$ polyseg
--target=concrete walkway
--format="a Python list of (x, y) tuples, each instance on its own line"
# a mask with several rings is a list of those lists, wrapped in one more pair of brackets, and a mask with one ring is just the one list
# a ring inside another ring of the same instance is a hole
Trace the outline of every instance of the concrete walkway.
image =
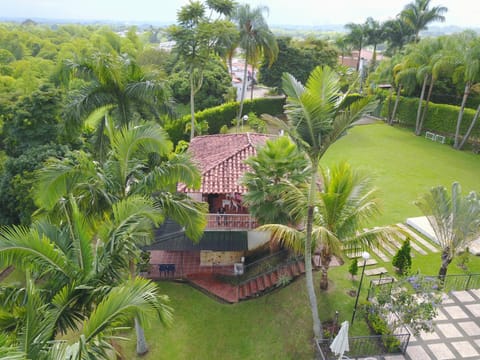
[[(445, 300), (439, 309), (437, 317), (435, 321), (434, 332), (430, 333), (423, 333), (416, 337), (412, 336), (405, 355), (391, 355), (377, 358), (385, 360), (446, 360), (465, 359), (476, 360), (480, 359), (480, 290), (472, 290), (468, 291), (463, 291), (453, 292), (445, 296)], [(375, 357), (363, 359), (377, 359)]]

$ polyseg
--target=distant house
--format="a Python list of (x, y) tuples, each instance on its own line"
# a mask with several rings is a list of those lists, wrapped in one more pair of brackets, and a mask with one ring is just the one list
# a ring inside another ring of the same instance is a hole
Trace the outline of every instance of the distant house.
[(202, 180), (200, 189), (189, 189), (183, 184), (178, 184), (177, 191), (186, 193), (194, 199), (208, 203), (209, 210), (207, 226), (203, 236), (199, 242), (195, 243), (185, 235), (184, 230), (172, 221), (168, 221), (156, 231), (155, 242), (146, 248), (151, 254), (150, 262), (153, 266), (153, 271), (160, 277), (181, 277), (186, 278), (204, 273), (214, 273), (234, 274), (236, 264), (241, 264), (246, 252), (264, 244), (269, 240), (267, 234), (252, 230), (258, 226), (256, 220), (249, 215), (248, 210), (242, 203), (242, 196), (248, 190), (239, 182), (249, 167), (243, 162), (249, 157), (256, 155), (257, 148), (265, 143), (269, 136), (263, 134), (243, 133), (234, 134), (199, 136), (193, 139), (188, 150), (201, 172)]
[[(348, 67), (356, 69), (358, 60), (358, 50), (354, 50), (349, 56), (339, 56), (339, 63)], [(368, 65), (373, 58), (373, 52), (362, 48), (360, 55), (360, 67), (364, 66), (368, 66)], [(383, 55), (377, 52), (376, 55), (376, 62), (383, 60)]]

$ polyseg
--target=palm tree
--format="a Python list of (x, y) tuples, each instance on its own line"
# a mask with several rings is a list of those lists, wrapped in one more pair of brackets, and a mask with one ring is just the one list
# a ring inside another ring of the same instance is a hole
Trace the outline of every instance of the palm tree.
[(322, 338), (321, 322), (318, 316), (317, 302), (313, 283), (312, 264), (312, 240), (315, 204), (317, 203), (318, 191), (317, 185), (319, 161), (324, 154), (335, 141), (346, 132), (351, 125), (368, 111), (372, 111), (375, 105), (367, 98), (355, 102), (346, 108), (342, 102), (342, 97), (339, 91), (339, 77), (330, 67), (317, 67), (311, 72), (305, 87), (291, 75), (287, 73), (283, 76), (283, 90), (287, 96), (285, 111), (289, 123), (270, 117), (266, 117), (274, 122), (288, 134), (300, 150), (305, 153), (312, 171), (305, 208), (304, 216), (302, 220), (305, 231), (304, 252), (307, 288), (313, 320), (313, 330), (315, 338)]
[(385, 21), (382, 26), (385, 34), (385, 39), (388, 45), (386, 53), (391, 54), (395, 54), (403, 49), (404, 46), (412, 40), (410, 40), (413, 35), (413, 31), (408, 25), (402, 18), (401, 16), (398, 16), (394, 19)]
[(461, 187), (459, 183), (453, 182), (451, 190), (451, 194), (449, 194), (446, 188), (442, 186), (434, 187), (427, 193), (421, 196), (416, 204), (427, 218), (434, 232), (438, 242), (442, 250), (441, 258), (442, 262), (439, 271), (439, 277), (443, 282), (449, 265), (458, 252), (465, 249), (469, 244), (473, 240), (480, 236), (480, 199), (477, 193), (472, 191), (468, 195), (463, 197), (461, 193)]
[(449, 10), (445, 7), (441, 6), (437, 6), (429, 8), (430, 4), (430, 0), (413, 0), (415, 1), (405, 6), (404, 10), (400, 14), (401, 18), (411, 27), (415, 35), (414, 39), (417, 43), (419, 40), (419, 32), (422, 30), (426, 30), (428, 25), (433, 22), (439, 21), (444, 23), (445, 18), (444, 14)]
[(257, 150), (257, 155), (249, 158), (244, 162), (250, 166), (251, 170), (245, 174), (242, 180), (243, 185), (247, 187), (248, 191), (243, 197), (243, 202), (249, 209), (250, 214), (256, 218), (260, 224), (276, 223), (288, 225), (294, 222), (293, 217), (289, 214), (289, 210), (284, 205), (284, 188), (283, 184), (287, 182), (291, 184), (298, 185), (305, 182), (309, 176), (310, 170), (308, 162), (305, 158), (304, 154), (300, 152), (295, 144), (287, 136), (282, 136), (274, 140), (267, 140), (266, 145)]
[[(120, 127), (128, 125), (134, 118), (133, 114), (137, 113), (140, 117), (148, 119), (150, 117), (158, 118), (160, 112), (171, 113), (171, 103), (169, 90), (165, 82), (156, 78), (152, 75), (144, 73), (134, 60), (128, 57), (96, 53), (92, 57), (76, 62), (70, 61), (64, 64), (73, 76), (83, 79), (87, 83), (81, 89), (70, 94), (71, 98), (66, 109), (66, 126), (80, 127), (87, 117), (100, 108), (104, 108), (113, 115), (115, 121)], [(98, 144), (102, 144), (103, 135), (106, 125), (104, 121), (99, 121), (96, 134)]]
[[(55, 335), (56, 331), (55, 321), (60, 305), (69, 306), (68, 302), (61, 304), (62, 292), (57, 293), (51, 300), (45, 296), (44, 290), (37, 287), (31, 279), (27, 279), (27, 287), (21, 292), (25, 295), (9, 300), (4, 309), (16, 310), (22, 315), (16, 318), (16, 331), (8, 337), (5, 332), (2, 336), (5, 340), (10, 339), (9, 353), (5, 353), (6, 348), (2, 346), (0, 353), (4, 359), (72, 359), (78, 360), (85, 359), (111, 359), (111, 355), (115, 352), (111, 341), (129, 326), (132, 318), (136, 316), (141, 316), (146, 319), (156, 317), (166, 324), (171, 322), (171, 310), (165, 303), (166, 297), (159, 295), (157, 286), (152, 282), (140, 278), (132, 281), (128, 281), (110, 289), (96, 302), (91, 304), (93, 310), (88, 313), (79, 312), (70, 336), (69, 342), (58, 340)], [(93, 300), (85, 297), (85, 302)]]
[[(91, 318), (109, 296), (116, 297), (114, 286), (121, 288), (125, 285), (124, 278), (128, 268), (127, 256), (134, 256), (136, 250), (130, 244), (134, 241), (145, 237), (152, 232), (152, 226), (160, 221), (161, 213), (153, 203), (141, 197), (136, 196), (117, 202), (114, 206), (110, 217), (91, 219), (80, 212), (73, 202), (65, 203), (62, 222), (53, 222), (45, 220), (34, 223), (30, 228), (13, 226), (3, 228), (0, 234), (0, 259), (4, 264), (13, 265), (27, 273), (27, 287), (16, 289), (2, 299), (6, 309), (14, 310), (19, 307), (25, 307), (25, 311), (12, 311), (9, 330), (13, 334), (26, 335), (25, 341), (19, 340), (29, 358), (39, 358), (38, 353), (51, 343), (58, 335), (69, 332), (76, 333), (83, 327), (83, 331), (89, 331), (86, 325), (81, 326), (81, 322)], [(136, 294), (135, 302), (128, 304), (131, 309), (141, 305), (137, 296), (141, 297), (157, 310), (158, 318), (163, 322), (169, 320), (169, 308), (165, 306), (166, 297), (158, 296), (158, 291), (152, 282), (141, 280), (143, 290), (134, 292), (132, 288), (124, 290)], [(111, 315), (98, 324), (100, 327), (111, 326), (113, 319)], [(131, 318), (124, 310), (111, 308), (126, 320)], [(23, 293), (30, 294), (25, 305)], [(29, 272), (37, 274), (34, 279), (30, 279)], [(143, 324), (147, 320), (141, 317)]]
[(364, 25), (363, 24), (364, 30), (365, 38), (365, 45), (373, 45), (373, 53), (370, 66), (370, 71), (373, 72), (375, 68), (376, 64), (377, 45), (385, 40), (385, 32), (383, 26), (377, 21), (371, 17), (368, 17)]
[(357, 63), (356, 70), (359, 71), (361, 55), (361, 51), (364, 45), (366, 36), (365, 31), (364, 25), (352, 23), (348, 23), (345, 27), (350, 31), (347, 35), (346, 38), (347, 43), (351, 44), (353, 48), (357, 49), (358, 53)]
[(242, 116), (244, 99), (247, 86), (247, 74), (248, 64), (256, 64), (262, 56), (266, 57), (271, 65), (276, 59), (278, 52), (278, 46), (276, 42), (275, 37), (269, 28), (262, 13), (269, 11), (267, 7), (257, 7), (252, 9), (248, 3), (237, 7), (233, 15), (233, 20), (237, 23), (240, 35), (239, 38), (239, 47), (244, 50), (245, 63), (239, 112), (237, 116), (237, 123)]
[[(111, 125), (108, 129), (108, 136), (111, 147), (108, 159), (104, 162), (93, 162), (89, 156), (80, 152), (76, 153), (73, 159), (53, 160), (40, 172), (38, 187), (43, 191), (37, 191), (37, 203), (47, 212), (57, 212), (59, 207), (65, 206), (65, 199), (71, 199), (70, 203), (77, 204), (84, 211), (95, 216), (110, 216), (116, 204), (133, 196), (153, 200), (163, 219), (169, 217), (186, 227), (186, 234), (193, 239), (199, 239), (206, 224), (206, 204), (197, 202), (185, 195), (176, 193), (177, 182), (182, 182), (193, 188), (199, 186), (200, 182), (199, 172), (186, 156), (178, 155), (167, 160), (172, 148), (171, 142), (167, 141), (165, 132), (158, 125), (150, 124), (116, 131)], [(135, 262), (138, 258), (137, 246), (146, 244), (153, 239), (152, 231), (145, 231), (141, 237), (130, 237), (128, 248), (132, 251), (125, 251), (119, 256), (125, 259), (132, 278), (136, 276)], [(137, 353), (148, 352), (142, 330), (136, 323), (137, 337)]]
[[(195, 95), (201, 88), (203, 84), (203, 74), (205, 65), (208, 61), (212, 53), (226, 53), (235, 41), (235, 34), (232, 23), (221, 18), (230, 16), (234, 8), (234, 2), (230, 0), (214, 1), (206, 1), (206, 7), (201, 1), (191, 1), (187, 4), (181, 7), (177, 14), (178, 25), (169, 27), (168, 32), (171, 38), (176, 41), (175, 51), (180, 59), (185, 63), (188, 69), (190, 90), (190, 113), (191, 117), (190, 132), (190, 139), (194, 138), (195, 130)], [(218, 18), (213, 19), (214, 14), (218, 14)], [(209, 9), (210, 15), (206, 16)]]
[[(324, 169), (320, 181), (322, 185), (322, 190), (318, 192), (313, 221), (312, 238), (315, 247), (320, 254), (321, 262), (321, 274), (320, 287), (323, 291), (328, 289), (328, 269), (333, 255), (342, 256), (342, 249), (352, 249), (361, 246), (365, 249), (377, 244), (385, 238), (397, 234), (393, 228), (387, 227), (368, 229), (364, 229), (371, 218), (379, 213), (379, 200), (377, 196), (377, 190), (371, 186), (371, 180), (365, 175), (352, 169), (348, 163), (342, 163), (336, 166)], [(262, 229), (272, 231), (273, 239), (297, 251), (302, 251), (306, 236), (305, 229), (298, 229), (286, 230), (283, 225), (270, 224), (260, 228)], [(308, 196), (304, 186), (289, 186), (285, 192), (287, 208), (294, 214), (301, 214), (303, 209), (307, 208)]]
[(475, 90), (478, 92), (480, 80), (480, 40), (476, 37), (472, 37), (472, 33), (463, 33), (458, 42), (456, 54), (461, 54), (461, 63), (456, 72), (456, 73), (461, 75), (459, 77), (464, 84), (464, 92), (457, 120), (455, 134), (454, 148), (458, 150), (462, 148), (468, 138), (465, 136), (463, 141), (460, 141), (460, 131), (467, 100), (471, 92)]

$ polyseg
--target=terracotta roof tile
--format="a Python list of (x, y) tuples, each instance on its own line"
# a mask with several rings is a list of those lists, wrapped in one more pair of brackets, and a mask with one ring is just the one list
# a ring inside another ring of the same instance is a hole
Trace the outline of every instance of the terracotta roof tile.
[(239, 180), (248, 169), (248, 166), (244, 162), (247, 158), (256, 154), (256, 148), (263, 145), (270, 136), (263, 134), (244, 133), (240, 134), (228, 134), (201, 136), (196, 137), (192, 140), (188, 151), (191, 153), (193, 160), (198, 166), (202, 175), (202, 184), (200, 190), (194, 190), (188, 189), (182, 184), (178, 185), (178, 190), (182, 192), (223, 193), (244, 193), (248, 190), (239, 184)]

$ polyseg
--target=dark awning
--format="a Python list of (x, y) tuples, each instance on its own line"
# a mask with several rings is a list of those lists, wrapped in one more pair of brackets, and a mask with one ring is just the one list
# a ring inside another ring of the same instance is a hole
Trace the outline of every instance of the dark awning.
[(248, 235), (246, 231), (209, 231), (205, 232), (199, 242), (196, 243), (187, 237), (183, 229), (178, 224), (168, 219), (162, 226), (155, 231), (155, 242), (148, 246), (144, 247), (144, 250), (186, 251), (198, 251), (202, 250), (221, 251), (241, 251), (248, 250)]

